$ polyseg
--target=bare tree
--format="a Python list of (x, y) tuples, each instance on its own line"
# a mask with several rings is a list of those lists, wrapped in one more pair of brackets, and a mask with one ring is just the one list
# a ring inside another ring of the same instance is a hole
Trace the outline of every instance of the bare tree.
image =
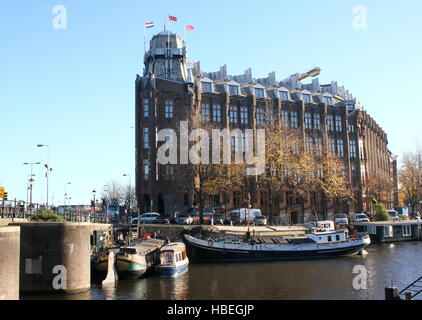
[(124, 200), (124, 194), (125, 194), (123, 186), (115, 180), (111, 180), (106, 184), (106, 188), (103, 192), (103, 198), (110, 204), (121, 204), (122, 200)]

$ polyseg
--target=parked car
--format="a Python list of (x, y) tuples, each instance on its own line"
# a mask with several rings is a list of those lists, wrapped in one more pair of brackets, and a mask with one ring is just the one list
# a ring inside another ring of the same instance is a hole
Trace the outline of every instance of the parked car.
[(132, 225), (137, 224), (138, 224), (138, 218), (140, 224), (160, 224), (158, 223), (168, 224), (169, 222), (169, 220), (165, 218), (162, 218), (159, 213), (152, 212), (150, 213), (145, 213), (141, 215), (137, 218), (132, 219)]
[(399, 219), (399, 215), (398, 217), (397, 211), (393, 210), (387, 210), (388, 213), (393, 221), (398, 221)]
[(254, 224), (257, 226), (262, 226), (267, 225), (267, 220), (265, 216), (256, 216), (254, 219)]
[[(186, 215), (187, 214), (193, 218), (193, 223), (196, 224), (200, 224), (201, 213), (201, 209), (197, 207), (192, 207), (194, 208), (190, 208), (186, 211)], [(211, 222), (211, 218), (214, 216), (215, 212), (213, 208), (211, 207), (204, 207), (203, 212), (203, 223), (206, 224), (210, 224)]]
[(348, 225), (348, 218), (347, 214), (339, 213), (340, 214), (336, 214), (334, 218), (334, 223), (338, 225)]
[(353, 221), (356, 222), (370, 222), (370, 221), (367, 215), (363, 213), (358, 213), (353, 216)]
[[(239, 208), (241, 209), (236, 209), (231, 211), (227, 219), (228, 219), (229, 223), (232, 222), (234, 225), (239, 224), (246, 224), (248, 220), (249, 210), (246, 208)], [(251, 208), (250, 211), (250, 220), (253, 224), (255, 218), (259, 216), (262, 216), (261, 211), (260, 209)]]
[(184, 214), (182, 214), (175, 217), (175, 223), (177, 224), (188, 225), (193, 224), (193, 219), (190, 215)]

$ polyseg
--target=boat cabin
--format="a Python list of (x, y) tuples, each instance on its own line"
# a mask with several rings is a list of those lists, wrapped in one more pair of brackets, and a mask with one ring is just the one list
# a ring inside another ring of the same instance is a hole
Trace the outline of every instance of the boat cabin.
[(344, 231), (322, 231), (318, 232), (311, 232), (307, 237), (313, 240), (318, 244), (325, 244), (338, 243), (347, 241), (348, 235), (348, 233)]
[(177, 266), (186, 263), (187, 257), (185, 245), (182, 243), (171, 243), (167, 245), (166, 244), (163, 248), (162, 246), (160, 258), (161, 265), (168, 265)]

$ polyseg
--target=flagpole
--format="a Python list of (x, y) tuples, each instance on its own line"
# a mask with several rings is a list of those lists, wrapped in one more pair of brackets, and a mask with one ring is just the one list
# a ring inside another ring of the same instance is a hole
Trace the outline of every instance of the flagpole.
[(146, 29), (147, 29), (145, 25), (144, 27), (144, 53), (146, 53)]

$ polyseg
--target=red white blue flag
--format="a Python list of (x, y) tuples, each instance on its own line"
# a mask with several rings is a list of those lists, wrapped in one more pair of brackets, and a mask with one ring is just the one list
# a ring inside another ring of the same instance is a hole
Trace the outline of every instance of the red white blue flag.
[(176, 22), (177, 21), (177, 17), (173, 16), (168, 15), (170, 16), (168, 16), (169, 21), (175, 21)]
[(150, 28), (154, 27), (154, 22), (148, 22), (144, 24), (145, 28)]

